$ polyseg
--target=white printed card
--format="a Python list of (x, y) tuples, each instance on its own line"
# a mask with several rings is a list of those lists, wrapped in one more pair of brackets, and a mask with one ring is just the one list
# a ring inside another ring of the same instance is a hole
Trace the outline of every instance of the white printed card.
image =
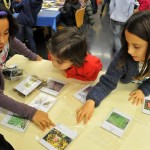
[(127, 116), (129, 115), (123, 114), (124, 113), (117, 111), (119, 110), (114, 109), (109, 116), (101, 125), (101, 127), (102, 127), (112, 133), (120, 137), (122, 136), (125, 131), (131, 120), (131, 117)]
[(62, 81), (53, 79), (51, 78), (49, 78), (45, 86), (44, 86), (40, 89), (43, 93), (44, 92), (48, 94), (52, 94), (50, 95), (56, 96), (60, 93), (62, 89), (65, 85), (66, 83)]
[(37, 109), (41, 110), (45, 112), (48, 112), (51, 107), (55, 104), (56, 100), (56, 98), (47, 94), (41, 92), (41, 93), (37, 95), (34, 99), (29, 105), (36, 108)]
[(142, 111), (143, 113), (150, 114), (150, 96), (146, 97), (145, 97)]
[(77, 134), (77, 133), (64, 126), (60, 124), (57, 125), (48, 132), (40, 141), (40, 143), (44, 146), (49, 150), (65, 150), (70, 143), (76, 138)]
[(15, 88), (15, 90), (16, 90), (25, 96), (29, 95), (30, 93), (42, 83), (43, 82), (39, 80), (32, 76), (28, 76), (28, 77), (18, 84)]
[(6, 115), (5, 116), (1, 122), (1, 124), (9, 128), (16, 130), (20, 132), (25, 132), (26, 129), (30, 121), (20, 117), (20, 116), (17, 115), (12, 113), (13, 112), (10, 112)]
[(88, 93), (92, 87), (91, 85), (87, 85), (87, 86), (80, 90), (74, 94), (74, 97), (83, 103), (85, 103), (86, 99), (86, 97)]

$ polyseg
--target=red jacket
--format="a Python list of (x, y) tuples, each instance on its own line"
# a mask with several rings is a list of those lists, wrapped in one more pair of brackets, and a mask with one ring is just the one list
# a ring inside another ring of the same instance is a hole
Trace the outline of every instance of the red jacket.
[[(66, 75), (66, 77), (69, 78), (73, 78), (84, 81), (94, 81), (96, 79), (99, 72), (100, 71), (102, 70), (102, 64), (99, 58), (96, 57), (91, 55), (92, 54), (88, 54), (85, 58), (85, 62), (82, 67), (79, 67), (73, 66), (70, 68), (66, 70), (65, 69)], [(48, 55), (48, 59), (51, 60), (50, 57), (49, 53)]]
[(139, 4), (139, 5), (138, 9), (139, 11), (150, 10), (150, 0), (138, 0)]

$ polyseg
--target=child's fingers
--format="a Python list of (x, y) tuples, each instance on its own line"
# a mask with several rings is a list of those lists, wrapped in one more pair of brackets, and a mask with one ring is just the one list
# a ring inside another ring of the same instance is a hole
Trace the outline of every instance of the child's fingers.
[(135, 98), (132, 103), (134, 106), (134, 104), (137, 105), (141, 103), (141, 99), (139, 98)]
[(84, 124), (86, 124), (88, 122), (90, 114), (89, 113), (85, 115), (84, 118)]
[(142, 97), (141, 101), (141, 105), (144, 101), (144, 100)]
[(44, 131), (44, 127), (43, 126), (40, 122), (36, 122), (36, 125), (43, 131)]
[(135, 91), (131, 93), (128, 95), (132, 96), (136, 93)]
[(88, 119), (90, 120), (93, 114), (93, 112), (92, 112), (89, 114), (89, 118)]
[(77, 116), (77, 123), (80, 123), (83, 119), (85, 114), (83, 114), (85, 113), (81, 111), (83, 110), (79, 110)]
[(49, 126), (53, 126), (54, 128), (55, 124), (50, 120), (49, 122)]
[(128, 100), (129, 101), (131, 101), (137, 97), (137, 95), (135, 95), (131, 96)]

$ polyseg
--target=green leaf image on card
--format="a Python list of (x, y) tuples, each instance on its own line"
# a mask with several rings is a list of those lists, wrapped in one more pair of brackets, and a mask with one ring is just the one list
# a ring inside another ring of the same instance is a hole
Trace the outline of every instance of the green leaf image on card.
[(123, 130), (125, 129), (128, 124), (130, 120), (126, 118), (123, 116), (122, 116), (119, 114), (115, 112), (112, 112), (112, 113), (107, 120), (107, 122), (108, 122), (114, 125)]
[(25, 119), (21, 118), (18, 116), (14, 116), (16, 115), (10, 117), (12, 118), (9, 119), (7, 123), (10, 125), (18, 127), (24, 129), (26, 126), (28, 121)]

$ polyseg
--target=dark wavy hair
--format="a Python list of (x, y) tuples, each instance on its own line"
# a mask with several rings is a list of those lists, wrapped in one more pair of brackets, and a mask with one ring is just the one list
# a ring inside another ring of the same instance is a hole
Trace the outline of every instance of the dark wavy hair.
[(85, 60), (84, 61), (86, 54), (87, 56), (87, 44), (85, 36), (75, 27), (67, 27), (62, 30), (58, 31), (51, 39), (48, 43), (47, 46), (47, 48), (50, 52), (53, 55), (57, 58), (63, 61), (66, 60), (70, 60), (74, 65), (78, 67), (82, 66)]
[(15, 19), (15, 17), (14, 19), (11, 13), (8, 9), (1, 5), (0, 6), (0, 19), (7, 18), (9, 22), (9, 36), (14, 37), (18, 31), (18, 25)]
[(134, 14), (129, 18), (124, 27), (122, 33), (121, 39), (122, 47), (120, 51), (121, 58), (118, 65), (121, 66), (123, 66), (125, 63), (127, 59), (127, 58), (131, 57), (128, 53), (128, 44), (125, 37), (125, 32), (126, 30), (135, 35), (148, 42), (148, 45), (145, 57), (145, 60), (142, 68), (139, 74), (135, 78), (139, 79), (145, 76), (150, 76), (150, 43), (150, 11), (141, 11), (143, 12), (138, 12)]

